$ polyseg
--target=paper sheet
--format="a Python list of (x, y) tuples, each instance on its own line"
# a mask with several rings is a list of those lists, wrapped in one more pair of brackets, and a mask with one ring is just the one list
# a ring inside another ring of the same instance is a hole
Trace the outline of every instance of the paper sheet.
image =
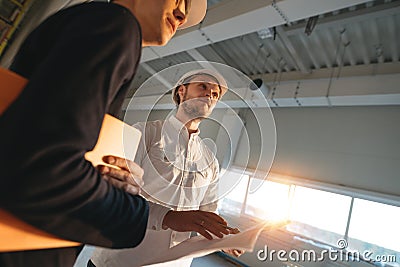
[(102, 127), (99, 136), (98, 141), (94, 149), (90, 151), (85, 154), (85, 158), (89, 161), (91, 161), (94, 166), (100, 165), (107, 165), (111, 167), (115, 167), (115, 166), (106, 164), (102, 161), (102, 157), (108, 155), (118, 156), (119, 157), (128, 159), (133, 161), (138, 147), (141, 136), (141, 132), (135, 128), (110, 115), (106, 114), (104, 118)]
[(213, 240), (208, 240), (201, 236), (193, 237), (169, 249), (159, 253), (152, 258), (147, 259), (144, 265), (148, 265), (180, 259), (200, 257), (223, 249), (229, 249), (231, 248), (244, 250), (248, 252), (252, 252), (256, 243), (259, 234), (264, 230), (266, 231), (278, 228), (284, 225), (284, 223), (280, 223), (280, 224), (264, 222), (248, 229), (240, 233), (226, 236), (222, 239), (218, 238), (214, 238)]

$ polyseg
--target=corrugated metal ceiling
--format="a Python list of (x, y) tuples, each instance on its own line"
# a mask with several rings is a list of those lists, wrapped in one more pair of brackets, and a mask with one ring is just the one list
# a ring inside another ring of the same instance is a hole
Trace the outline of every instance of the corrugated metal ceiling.
[[(275, 27), (276, 33), (275, 38), (271, 37), (263, 39), (259, 33), (255, 32), (194, 49), (205, 60), (213, 61), (229, 65), (250, 76), (272, 73), (289, 72), (297, 71), (303, 73), (309, 73), (314, 70), (343, 66), (352, 66), (376, 63), (398, 62), (400, 47), (400, 1), (383, 1), (379, 0), (324, 14), (319, 15), (315, 28), (309, 36), (304, 32), (308, 19), (298, 21)], [(134, 83), (133, 90), (141, 84), (146, 77), (150, 77), (149, 69), (156, 72), (176, 64), (196, 60), (187, 51), (146, 62), (147, 67), (145, 71), (141, 66), (140, 77)], [(221, 1), (215, 0), (208, 0), (209, 8)]]
[[(332, 105), (331, 101), (325, 101), (329, 92), (319, 95), (307, 102), (303, 99), (301, 105), (296, 97), (298, 89), (293, 89), (291, 85), (294, 81), (297, 85), (301, 79), (328, 79), (323, 87), (330, 88), (330, 80), (335, 75), (338, 79), (339, 75), (353, 76), (353, 82), (362, 84), (362, 80), (357, 79), (361, 69), (364, 75), (387, 74), (400, 73), (399, 55), (400, 47), (400, 1), (376, 0), (318, 15), (313, 18), (306, 18), (296, 21), (288, 21), (284, 24), (267, 29), (252, 32), (218, 42), (211, 42), (210, 44), (141, 63), (139, 68), (138, 77), (134, 82), (129, 96), (133, 95), (136, 89), (151, 75), (173, 65), (186, 62), (204, 60), (226, 64), (237, 69), (252, 78), (261, 78), (273, 88), (273, 93), (269, 97), (270, 106), (302, 106), (313, 100), (315, 105)], [(389, 95), (384, 95), (385, 101), (378, 98), (373, 100), (369, 95), (366, 102), (362, 98), (357, 102), (351, 101), (340, 103), (346, 105), (361, 105), (374, 103), (386, 104), (397, 103), (396, 97)], [(208, 2), (209, 7), (220, 8), (233, 0), (217, 1)], [(365, 94), (382, 94), (385, 92), (365, 87)], [(314, 21), (315, 27), (308, 28), (310, 33), (306, 35), (307, 24)], [(388, 93), (392, 90), (390, 85), (381, 85)], [(286, 82), (277, 92), (276, 85), (281, 82)], [(278, 96), (282, 98), (279, 105), (276, 100)], [(283, 95), (295, 95), (290, 99)], [(345, 94), (354, 94), (348, 89)], [(325, 90), (315, 88), (316, 92)], [(264, 36), (269, 31), (270, 37)], [(325, 99), (320, 101), (315, 99)]]
[[(146, 61), (140, 64), (128, 96), (131, 97), (137, 88), (153, 74), (173, 65), (185, 62), (199, 60), (206, 60), (226, 64), (235, 68), (251, 77), (267, 77), (265, 81), (270, 83), (270, 77), (283, 73), (284, 79), (290, 80), (288, 76), (298, 77), (306, 75), (313, 76), (316, 72), (325, 73), (322, 78), (330, 78), (326, 75), (333, 67), (355, 68), (379, 65), (381, 69), (388, 67), (391, 73), (400, 73), (399, 65), (400, 53), (400, 0), (376, 0), (353, 6), (321, 14), (322, 10), (333, 10), (328, 0), (313, 3), (322, 7), (317, 18), (316, 25), (310, 35), (305, 34), (305, 29), (309, 18), (291, 22), (275, 26), (276, 36), (265, 38), (264, 33), (268, 30), (274, 33), (273, 28), (248, 33), (218, 42), (213, 43), (156, 59)], [(35, 1), (32, 10), (32, 18), (26, 20), (25, 25), (20, 32), (19, 41), (23, 40), (23, 31), (29, 32), (29, 25), (33, 25), (39, 15), (65, 5), (64, 1), (47, 1)], [(209, 15), (218, 9), (218, 14), (213, 15), (218, 18), (220, 13), (228, 5), (231, 9), (233, 4), (243, 3), (230, 0), (208, 0)], [(297, 1), (286, 0), (275, 3), (286, 3), (296, 7), (291, 9), (292, 13), (300, 13), (308, 6), (299, 6)], [(8, 65), (15, 50), (19, 45), (15, 38), (13, 45), (14, 49), (9, 49), (9, 54), (2, 58), (2, 65)], [(249, 6), (257, 1), (248, 1)], [(80, 2), (85, 0), (74, 0), (69, 2)], [(249, 23), (250, 31), (254, 27)], [(397, 63), (392, 66), (387, 65), (392, 63)], [(304, 3), (314, 2), (310, 0)], [(219, 39), (214, 36), (213, 40)]]

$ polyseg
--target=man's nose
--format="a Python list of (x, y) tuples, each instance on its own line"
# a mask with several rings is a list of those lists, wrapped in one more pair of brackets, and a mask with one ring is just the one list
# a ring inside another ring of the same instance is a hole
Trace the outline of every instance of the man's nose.
[(212, 93), (211, 90), (212, 89), (206, 89), (205, 92), (205, 96), (209, 98), (211, 98)]
[(176, 8), (174, 9), (173, 14), (176, 19), (178, 23), (178, 27), (183, 24), (187, 21), (187, 18), (185, 12), (185, 2), (184, 0), (180, 0)]

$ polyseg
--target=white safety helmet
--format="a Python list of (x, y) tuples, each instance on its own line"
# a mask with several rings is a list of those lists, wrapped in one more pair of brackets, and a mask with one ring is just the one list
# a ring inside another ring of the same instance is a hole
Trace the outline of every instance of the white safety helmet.
[(213, 77), (217, 82), (219, 86), (220, 90), (220, 98), (227, 92), (228, 88), (227, 84), (225, 80), (222, 75), (215, 71), (214, 71), (207, 69), (200, 69), (196, 70), (190, 71), (184, 74), (178, 81), (173, 88), (172, 93), (172, 98), (176, 105), (180, 105), (180, 98), (178, 92), (178, 88), (182, 85), (189, 84), (192, 79), (198, 76), (206, 75), (209, 76)]

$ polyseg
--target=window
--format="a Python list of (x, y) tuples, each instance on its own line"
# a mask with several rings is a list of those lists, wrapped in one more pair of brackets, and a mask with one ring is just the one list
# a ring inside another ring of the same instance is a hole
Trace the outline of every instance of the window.
[(248, 194), (247, 203), (245, 211), (246, 214), (263, 219), (275, 221), (280, 220), (285, 220), (288, 218), (289, 198), (289, 187), (291, 186), (269, 181), (265, 181), (255, 192)]
[(290, 220), (293, 222), (288, 226), (288, 230), (294, 232), (301, 234), (305, 236), (331, 245), (336, 246), (339, 239), (343, 238), (345, 234), (351, 201), (351, 197), (299, 186), (296, 186), (292, 201), (290, 212)]
[(221, 172), (219, 186), (219, 196), (223, 197), (219, 205), (219, 210), (224, 212), (236, 214), (241, 214), (242, 206), (244, 202), (246, 195), (247, 188), (249, 176), (238, 171), (228, 170), (224, 170), (226, 171)]
[(393, 206), (374, 202), (360, 199), (355, 199), (354, 201), (351, 219), (349, 229), (349, 248), (361, 251), (369, 250), (376, 255), (397, 255), (397, 262), (400, 267), (400, 232), (399, 228), (400, 220), (400, 207)]
[[(250, 216), (266, 220), (290, 220), (290, 224), (286, 228), (289, 232), (308, 238), (313, 242), (318, 241), (338, 248), (338, 242), (345, 238), (348, 244), (347, 249), (351, 251), (360, 251), (358, 252), (370, 251), (375, 255), (386, 257), (386, 262), (381, 262), (376, 266), (393, 266), (400, 267), (400, 233), (399, 229), (400, 217), (400, 207), (398, 207), (347, 196), (348, 192), (341, 194), (333, 193), (301, 186), (261, 180), (233, 171), (226, 171), (224, 177), (229, 181), (241, 178), (239, 183), (226, 195), (222, 202), (221, 209), (224, 212), (244, 213)], [(250, 192), (255, 183), (260, 185), (254, 192)], [(366, 197), (369, 192), (365, 192)]]

